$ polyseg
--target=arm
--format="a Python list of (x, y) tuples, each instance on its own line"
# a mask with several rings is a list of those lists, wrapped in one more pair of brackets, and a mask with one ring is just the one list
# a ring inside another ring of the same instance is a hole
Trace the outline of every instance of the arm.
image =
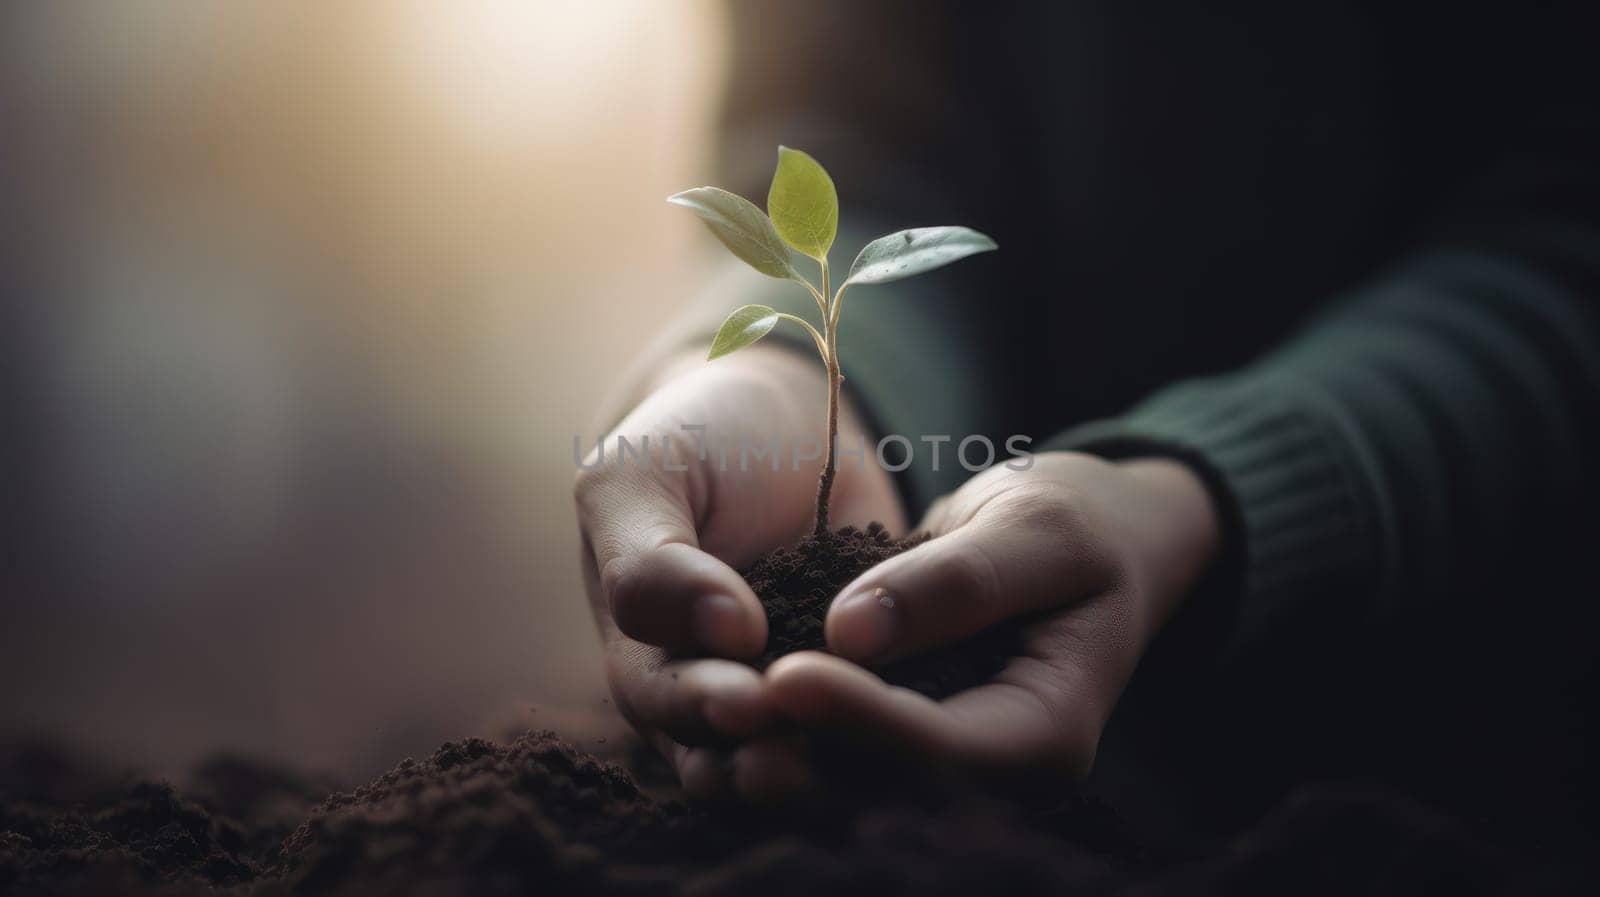
[[(1580, 463), (1595, 456), (1600, 374), (1593, 313), (1579, 298), (1584, 269), (1534, 261), (1561, 256), (1553, 241), (1544, 254), (1467, 246), (1420, 256), (1351, 298), (1283, 348), (1237, 374), (1172, 386), (1121, 418), (1080, 427), (1047, 445), (1028, 472), (989, 469), (934, 506), (922, 523), (936, 538), (863, 574), (830, 608), (826, 631), (833, 656), (803, 651), (772, 665), (766, 676), (767, 701), (814, 738), (889, 747), (891, 762), (929, 764), (942, 775), (968, 773), (1034, 789), (1088, 772), (1111, 709), (1155, 636), (1231, 542), (1233, 575), (1206, 605), (1238, 645), (1272, 632), (1281, 641), (1285, 617), (1363, 619), (1362, 611), (1444, 599), (1492, 569), (1514, 567), (1537, 535), (1571, 522), (1593, 488)], [(1024, 619), (1020, 651), (991, 682), (938, 702), (887, 685), (859, 667), (961, 640), (1009, 617)], [(755, 740), (734, 754), (740, 790), (755, 795), (804, 791), (816, 774), (810, 742)], [(1072, 451), (1073, 447), (1112, 458), (1112, 465)]]
[(1380, 612), (1406, 602), (1439, 601), (1505, 558), (1522, 540), (1567, 520), (1593, 482), (1582, 463), (1597, 456), (1596, 410), (1600, 405), (1600, 344), (1592, 299), (1600, 275), (1600, 189), (1571, 176), (1550, 190), (1533, 181), (1493, 193), (1427, 252), (1413, 256), (1381, 279), (1347, 297), (1298, 338), (1241, 372), (1166, 388), (1122, 417), (1071, 430), (1051, 443), (1117, 458), (1153, 454), (1184, 458), (1209, 482), (1228, 519), (1241, 572), (1234, 634), (1244, 641), (1265, 631), (1275, 619), (1325, 608)]

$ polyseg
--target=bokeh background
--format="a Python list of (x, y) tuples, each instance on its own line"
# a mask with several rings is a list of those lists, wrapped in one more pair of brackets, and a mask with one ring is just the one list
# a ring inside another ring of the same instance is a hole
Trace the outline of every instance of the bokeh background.
[(125, 1), (9, 3), (0, 8), (0, 281), (3, 295), (7, 546), (0, 617), (0, 737), (62, 739), (170, 775), (217, 748), (280, 756), (348, 778), (364, 777), (449, 739), (511, 726), (554, 725), (598, 740), (621, 725), (607, 710), (596, 642), (582, 599), (570, 497), (573, 434), (593, 440), (593, 407), (623, 364), (684, 302), (715, 248), (662, 198), (708, 177), (711, 125), (726, 59), (722, 10), (708, 0), (476, 0), (313, 3)]

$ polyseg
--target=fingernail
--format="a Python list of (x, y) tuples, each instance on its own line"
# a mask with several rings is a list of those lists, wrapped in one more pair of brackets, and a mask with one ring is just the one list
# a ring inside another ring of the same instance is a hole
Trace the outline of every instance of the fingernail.
[(900, 614), (896, 609), (895, 599), (886, 589), (879, 587), (867, 591), (854, 593), (839, 599), (832, 610), (832, 649), (839, 655), (861, 662), (870, 662), (883, 656), (892, 646), (900, 627)]
[(691, 633), (700, 647), (725, 653), (735, 652), (742, 642), (740, 631), (745, 623), (745, 614), (738, 601), (727, 595), (714, 594), (698, 597), (691, 606), (690, 613)]

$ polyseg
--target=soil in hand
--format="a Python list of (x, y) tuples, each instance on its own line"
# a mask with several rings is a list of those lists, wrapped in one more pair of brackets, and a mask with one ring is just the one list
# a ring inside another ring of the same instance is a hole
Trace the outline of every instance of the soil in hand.
[[(779, 549), (759, 559), (742, 573), (769, 614), (768, 648), (757, 664), (763, 669), (783, 655), (802, 650), (825, 650), (824, 622), (828, 608), (843, 587), (868, 569), (927, 540), (927, 534), (917, 534), (905, 539), (894, 539), (880, 523), (872, 523), (864, 531), (851, 527), (807, 537), (793, 548)], [(1018, 637), (1015, 625), (1000, 625), (960, 644), (888, 665), (878, 671), (886, 681), (912, 689), (934, 698), (942, 698), (989, 680), (1016, 652)]]

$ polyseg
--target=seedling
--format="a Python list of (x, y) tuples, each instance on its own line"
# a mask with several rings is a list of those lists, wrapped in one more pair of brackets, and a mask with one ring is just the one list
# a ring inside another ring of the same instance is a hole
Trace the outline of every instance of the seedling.
[[(781, 319), (804, 328), (813, 339), (827, 373), (827, 440), (825, 460), (818, 487), (814, 532), (820, 536), (828, 530), (829, 499), (836, 472), (839, 391), (842, 377), (836, 336), (846, 289), (855, 284), (882, 284), (930, 271), (970, 255), (996, 249), (998, 245), (986, 235), (959, 225), (905, 229), (874, 240), (862, 248), (836, 292), (830, 292), (830, 273), (827, 255), (836, 235), (839, 209), (835, 185), (825, 169), (807, 153), (779, 146), (778, 163), (768, 193), (766, 212), (736, 194), (714, 187), (698, 187), (670, 196), (668, 202), (691, 209), (734, 255), (764, 275), (797, 282), (811, 292), (823, 320), (820, 329), (803, 318), (761, 305), (745, 305), (729, 314), (712, 341), (708, 361), (752, 345), (773, 330)], [(795, 268), (790, 248), (819, 263), (820, 288)]]

